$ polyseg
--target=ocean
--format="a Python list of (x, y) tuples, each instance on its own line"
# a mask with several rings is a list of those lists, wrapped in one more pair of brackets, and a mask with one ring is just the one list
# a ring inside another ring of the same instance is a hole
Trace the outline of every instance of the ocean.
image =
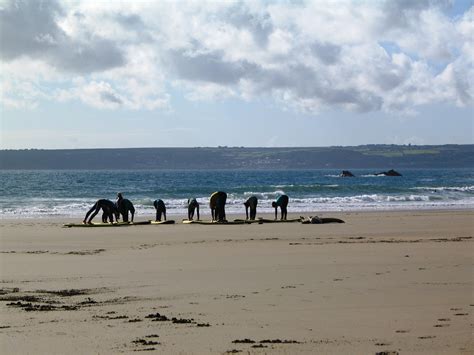
[(169, 215), (186, 214), (186, 203), (188, 198), (195, 197), (201, 204), (201, 215), (209, 215), (208, 201), (210, 193), (220, 190), (228, 192), (226, 212), (245, 215), (243, 203), (249, 196), (254, 195), (259, 199), (258, 212), (273, 212), (271, 204), (280, 194), (287, 194), (290, 199), (288, 213), (338, 211), (441, 209), (474, 208), (474, 169), (408, 169), (399, 170), (403, 177), (376, 176), (377, 169), (358, 169), (350, 170), (357, 176), (352, 178), (339, 178), (340, 170), (260, 170), (244, 171), (222, 170), (157, 170), (135, 171), (126, 170), (88, 171), (41, 170), (29, 171), (18, 170), (0, 171), (0, 218), (83, 217), (89, 208), (100, 198), (115, 200), (118, 191), (134, 203), (137, 211), (136, 217), (154, 215), (153, 200), (160, 198), (165, 202)]

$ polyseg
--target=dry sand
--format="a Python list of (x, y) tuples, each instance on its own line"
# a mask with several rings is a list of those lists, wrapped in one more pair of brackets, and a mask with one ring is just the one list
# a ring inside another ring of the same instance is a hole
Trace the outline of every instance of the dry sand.
[(228, 352), (248, 354), (375, 354), (386, 350), (404, 354), (466, 354), (474, 352), (473, 337), (473, 211), (409, 211), (403, 212), (325, 213), (321, 215), (343, 218), (347, 223), (322, 225), (282, 224), (217, 226), (193, 225), (153, 225), (114, 228), (61, 228), (62, 220), (1, 220), (0, 353), (5, 354), (95, 354), (130, 353), (143, 350), (168, 354), (220, 354)]

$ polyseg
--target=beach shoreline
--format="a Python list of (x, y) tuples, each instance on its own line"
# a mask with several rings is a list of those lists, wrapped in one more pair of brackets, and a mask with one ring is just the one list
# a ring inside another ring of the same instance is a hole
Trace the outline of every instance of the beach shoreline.
[[(465, 354), (474, 352), (472, 337), (472, 292), (473, 210), (365, 211), (300, 213), (344, 219), (345, 224), (304, 225), (300, 223), (236, 225), (229, 226), (185, 225), (179, 223), (184, 216), (168, 216), (178, 224), (131, 226), (116, 228), (61, 228), (64, 223), (81, 221), (74, 218), (0, 219), (1, 262), (0, 333), (1, 353), (130, 353), (143, 350), (165, 353), (222, 354), (233, 350), (251, 354), (276, 353), (339, 353), (368, 354), (385, 351), (432, 354)], [(137, 221), (154, 218), (148, 215), (135, 217)], [(202, 211), (201, 219), (209, 219), (208, 211)], [(299, 217), (299, 213), (289, 213), (288, 218)], [(242, 215), (231, 215), (227, 219), (242, 218)], [(273, 218), (272, 213), (258, 216)]]
[[(454, 206), (448, 207), (442, 206), (438, 206), (431, 208), (417, 208), (403, 207), (391, 209), (375, 209), (351, 209), (300, 211), (288, 211), (288, 219), (297, 218), (301, 216), (307, 217), (311, 216), (340, 217), (353, 214), (392, 214), (400, 213), (404, 214), (409, 213), (455, 213), (474, 212), (474, 207), (467, 206)], [(22, 216), (16, 217), (6, 216), (8, 217), (0, 216), (0, 224), (10, 223), (35, 222), (41, 223), (42, 221), (47, 223), (56, 222), (59, 224), (72, 223), (78, 223), (82, 221), (87, 211), (85, 209), (83, 214), (67, 216), (56, 216), (52, 215), (46, 216)], [(153, 213), (135, 213), (135, 221), (155, 220), (155, 214)], [(188, 217), (183, 213), (167, 213), (168, 219), (175, 220), (177, 224)], [(211, 217), (209, 207), (205, 205), (200, 212), (201, 220), (210, 220)], [(227, 213), (228, 220), (241, 219), (245, 219), (245, 211), (242, 207), (242, 213)], [(274, 213), (265, 211), (266, 212), (257, 212), (257, 218), (274, 219)], [(93, 222), (100, 222), (100, 213), (94, 218)], [(280, 210), (278, 210), (278, 219), (280, 219)]]

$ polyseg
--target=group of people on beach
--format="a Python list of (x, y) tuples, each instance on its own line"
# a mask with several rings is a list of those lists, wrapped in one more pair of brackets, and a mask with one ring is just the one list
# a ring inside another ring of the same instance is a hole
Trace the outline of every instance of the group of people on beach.
[[(118, 193), (115, 203), (107, 199), (99, 199), (88, 211), (83, 221), (84, 224), (91, 224), (94, 217), (102, 210), (102, 222), (106, 224), (108, 220), (112, 223), (119, 220), (121, 214), (123, 222), (129, 222), (129, 213), (131, 218), (130, 222), (134, 222), (135, 209), (133, 204), (130, 200), (123, 198), (122, 193)], [(211, 194), (209, 204), (211, 211), (211, 217), (212, 221), (225, 222), (226, 218), (225, 207), (227, 199), (227, 193), (222, 191), (217, 191)], [(275, 210), (275, 221), (278, 216), (278, 207), (281, 211), (281, 220), (287, 220), (287, 208), (289, 200), (288, 195), (282, 195), (272, 202), (272, 206)], [(256, 216), (258, 200), (257, 196), (250, 196), (244, 203), (247, 220), (255, 220)], [(188, 220), (193, 220), (195, 213), (198, 221), (200, 220), (199, 203), (194, 197), (187, 200), (188, 214)], [(166, 205), (160, 198), (152, 202), (156, 212), (156, 221), (161, 221), (162, 216), (166, 222)]]

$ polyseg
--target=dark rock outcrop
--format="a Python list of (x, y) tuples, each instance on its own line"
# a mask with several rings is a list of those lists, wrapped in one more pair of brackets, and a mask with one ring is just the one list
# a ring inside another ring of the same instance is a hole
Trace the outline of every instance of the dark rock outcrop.
[(391, 170), (378, 173), (374, 174), (378, 176), (380, 175), (389, 176), (402, 176), (401, 174), (396, 171), (392, 169)]
[(340, 173), (340, 177), (354, 177), (354, 176), (351, 172), (347, 170), (343, 170), (341, 174)]

